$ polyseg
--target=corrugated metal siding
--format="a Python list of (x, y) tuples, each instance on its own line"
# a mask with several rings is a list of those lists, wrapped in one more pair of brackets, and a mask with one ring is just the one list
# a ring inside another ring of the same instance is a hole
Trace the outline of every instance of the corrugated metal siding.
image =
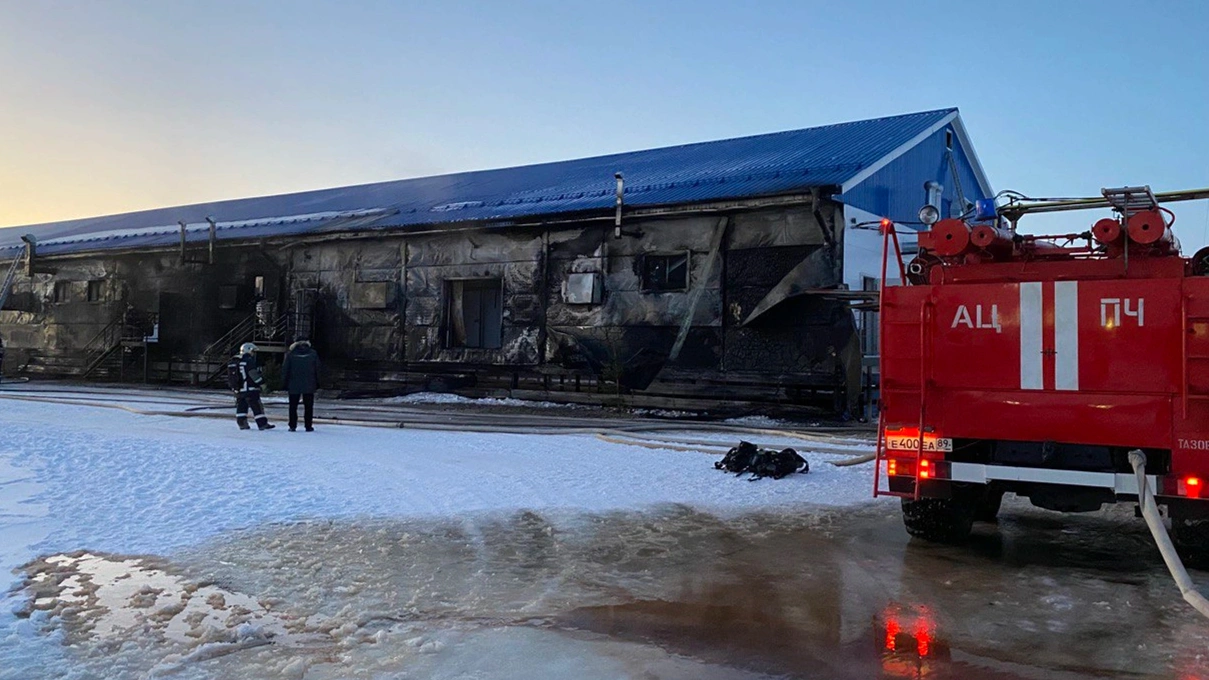
[[(876, 215), (888, 217), (898, 222), (909, 224), (917, 221), (919, 208), (926, 202), (925, 181), (938, 181), (944, 188), (943, 196), (946, 206), (958, 200), (957, 187), (945, 154), (945, 132), (953, 131), (951, 125), (939, 130), (841, 196), (843, 202)], [(964, 198), (971, 202), (988, 197), (983, 190), (955, 131), (953, 137), (953, 155)], [(945, 218), (949, 216), (947, 211), (942, 213)]]
[[(770, 134), (521, 167), (463, 173), (283, 195), (193, 205), (0, 230), (0, 251), (20, 247), (20, 234), (33, 233), (40, 241), (39, 252), (49, 254), (169, 245), (179, 241), (178, 220), (202, 226), (207, 215), (221, 221), (221, 239), (262, 238), (345, 230), (437, 225), (459, 222), (508, 222), (516, 219), (610, 209), (615, 201), (614, 172), (625, 173), (627, 206), (642, 207), (745, 198), (790, 193), (813, 188), (841, 184), (952, 113), (954, 108)], [(375, 220), (357, 219), (354, 228), (344, 213), (372, 209), (384, 210)], [(205, 240), (204, 230), (190, 228), (189, 240)], [(151, 233), (117, 234), (112, 232), (150, 229)], [(312, 216), (289, 221), (288, 216)]]

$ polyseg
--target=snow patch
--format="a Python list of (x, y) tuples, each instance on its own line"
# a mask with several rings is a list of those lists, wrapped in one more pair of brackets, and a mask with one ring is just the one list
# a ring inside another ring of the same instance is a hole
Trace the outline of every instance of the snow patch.
[[(306, 619), (290, 621), (250, 596), (214, 585), (199, 584), (167, 571), (164, 565), (151, 558), (127, 558), (79, 552), (49, 556), (26, 566), (26, 590), (31, 596), (28, 614), (35, 610), (44, 611), (64, 625), (73, 638), (100, 642), (125, 639), (135, 633), (170, 643), (192, 647), (221, 644), (246, 644), (251, 640), (296, 642), (299, 636), (321, 630), (325, 621)], [(204, 654), (212, 657), (218, 648), (212, 648)]]

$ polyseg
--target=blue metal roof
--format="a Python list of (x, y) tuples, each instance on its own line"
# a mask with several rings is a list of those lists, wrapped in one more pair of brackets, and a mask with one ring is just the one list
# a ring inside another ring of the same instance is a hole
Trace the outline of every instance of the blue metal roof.
[(207, 215), (217, 220), (219, 239), (251, 239), (357, 230), (399, 228), (466, 222), (509, 224), (523, 218), (612, 209), (615, 198), (614, 172), (624, 172), (626, 206), (641, 207), (748, 198), (797, 192), (814, 187), (840, 185), (921, 134), (956, 110), (946, 109), (841, 124), (559, 162), (394, 181), (298, 193), (165, 208), (123, 214), (0, 229), (0, 251), (20, 248), (23, 233), (37, 236), (39, 254), (59, 254), (99, 250), (165, 246), (179, 243), (179, 221), (186, 221), (189, 242), (207, 239)]

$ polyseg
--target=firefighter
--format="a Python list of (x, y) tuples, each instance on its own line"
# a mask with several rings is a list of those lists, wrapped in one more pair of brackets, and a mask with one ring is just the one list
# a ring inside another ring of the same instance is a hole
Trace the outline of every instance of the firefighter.
[(274, 429), (274, 425), (268, 422), (260, 397), (260, 390), (265, 381), (262, 375), (255, 356), (257, 347), (251, 342), (241, 345), (240, 354), (232, 358), (228, 365), (228, 385), (236, 395), (236, 418), (239, 428), (245, 430), (250, 429), (247, 414), (250, 406), (259, 430)]

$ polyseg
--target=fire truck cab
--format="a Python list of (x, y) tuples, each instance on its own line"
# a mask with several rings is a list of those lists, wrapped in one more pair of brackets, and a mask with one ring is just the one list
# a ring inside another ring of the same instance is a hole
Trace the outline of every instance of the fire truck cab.
[[(904, 524), (911, 536), (952, 543), (967, 537), (975, 520), (994, 520), (1005, 492), (1028, 498), (1035, 506), (1063, 512), (1093, 511), (1110, 502), (1137, 502), (1139, 487), (1126, 455), (1137, 448), (1146, 453), (1146, 477), (1171, 519), (1173, 540), (1185, 559), (1204, 563), (1209, 555), (1209, 461), (1209, 248), (1184, 258), (1172, 230), (1174, 216), (1162, 202), (1209, 197), (1209, 191), (1155, 195), (1148, 186), (1103, 190), (1102, 198), (1054, 202), (1013, 199), (1004, 206), (982, 205), (974, 219), (936, 219), (935, 210), (921, 209), (921, 220), (931, 227), (918, 235), (918, 255), (905, 264), (894, 227), (883, 223), (885, 245), (880, 306), (881, 387), (875, 495), (901, 496)], [(1017, 232), (1017, 220), (1028, 212), (1113, 207), (1116, 217), (1102, 219), (1076, 233), (1036, 237)], [(889, 267), (899, 268), (901, 285), (885, 285)]]

